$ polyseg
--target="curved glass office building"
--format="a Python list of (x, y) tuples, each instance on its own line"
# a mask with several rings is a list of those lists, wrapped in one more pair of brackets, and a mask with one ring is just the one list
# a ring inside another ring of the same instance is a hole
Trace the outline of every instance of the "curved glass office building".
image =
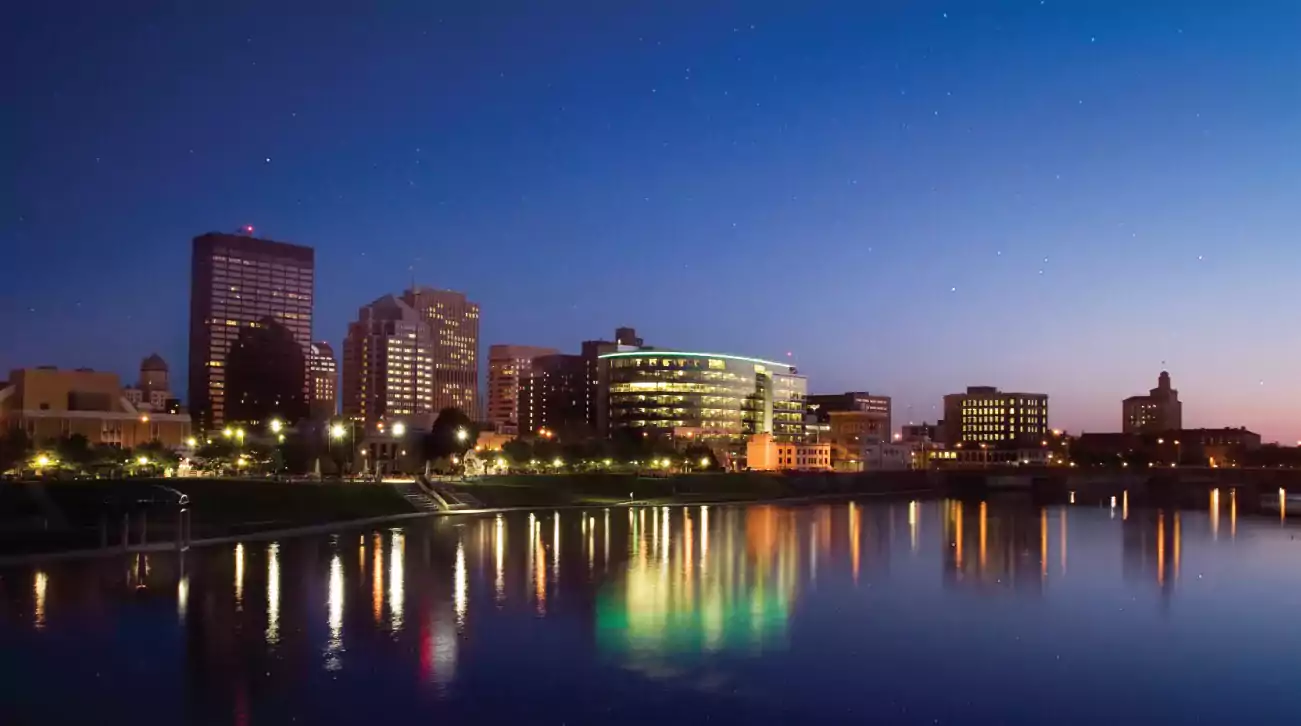
[(611, 430), (632, 429), (656, 435), (681, 435), (742, 440), (754, 434), (770, 433), (779, 438), (797, 439), (803, 432), (804, 401), (807, 395), (807, 381), (790, 365), (753, 358), (712, 353), (642, 350), (607, 354), (600, 357), (608, 373), (607, 407)]

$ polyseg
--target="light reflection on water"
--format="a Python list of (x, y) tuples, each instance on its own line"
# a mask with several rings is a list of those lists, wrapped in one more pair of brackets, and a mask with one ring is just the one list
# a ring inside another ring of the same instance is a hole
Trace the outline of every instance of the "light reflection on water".
[[(1282, 686), (1300, 649), (1301, 545), (1271, 515), (1237, 519), (1236, 492), (1216, 492), (1199, 512), (1132, 508), (1127, 498), (1072, 506), (1013, 501), (874, 502), (801, 506), (650, 507), (439, 519), (359, 536), (357, 557), (345, 551), (351, 536), (293, 539), (169, 555), (131, 556), (125, 584), (120, 575), (123, 562), (57, 563), (0, 573), (5, 604), (0, 620), (0, 662), (22, 678), (0, 698), (20, 699), (21, 713), (84, 718), (88, 704), (40, 697), (42, 679), (91, 689), (111, 707), (172, 693), (147, 716), (165, 724), (213, 718), (347, 723), (387, 714), (398, 722), (439, 713), (471, 722), (507, 718), (515, 707), (550, 718), (635, 723), (666, 716), (656, 695), (670, 689), (688, 721), (704, 716), (834, 720), (844, 712), (894, 722), (960, 721), (974, 714), (1010, 723), (1039, 723), (1017, 689), (1066, 698), (1073, 680), (1103, 689), (1129, 689), (1136, 680), (1168, 724), (1227, 708), (1187, 695), (1212, 682), (1239, 695), (1229, 712), (1241, 722), (1264, 723), (1301, 705), (1301, 694)], [(1100, 713), (1084, 702), (1064, 723), (1094, 723)], [(1222, 498), (1227, 497), (1230, 536), (1220, 538)], [(159, 618), (153, 604), (171, 600), (177, 617)], [(125, 675), (129, 663), (152, 674), (145, 680)], [(346, 607), (350, 595), (372, 600), (369, 608)], [(131, 631), (130, 646), (107, 635)], [(243, 606), (265, 596), (266, 610)]]

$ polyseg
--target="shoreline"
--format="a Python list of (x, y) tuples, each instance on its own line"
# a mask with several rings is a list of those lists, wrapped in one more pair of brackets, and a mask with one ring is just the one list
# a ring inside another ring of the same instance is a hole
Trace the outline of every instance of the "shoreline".
[(701, 501), (672, 501), (638, 500), (608, 504), (572, 504), (545, 506), (504, 506), (472, 509), (397, 513), (380, 516), (258, 531), (192, 540), (187, 547), (178, 548), (175, 542), (161, 542), (129, 546), (55, 551), (17, 555), (0, 556), (0, 568), (60, 561), (102, 559), (122, 555), (145, 553), (184, 552), (194, 549), (244, 542), (311, 536), (366, 528), (379, 525), (440, 517), (479, 516), (517, 512), (606, 509), (614, 508), (659, 507), (669, 508), (701, 506), (714, 507), (741, 505), (803, 504), (895, 496), (915, 498), (936, 495), (933, 489), (902, 491), (839, 493), (770, 497), (751, 499), (729, 499)]

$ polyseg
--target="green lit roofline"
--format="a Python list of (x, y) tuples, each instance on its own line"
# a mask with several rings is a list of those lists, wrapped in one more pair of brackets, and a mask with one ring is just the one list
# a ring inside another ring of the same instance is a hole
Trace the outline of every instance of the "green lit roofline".
[(658, 358), (671, 357), (718, 358), (785, 368), (795, 368), (789, 363), (784, 363), (749, 357), (725, 354), (696, 352), (689, 352), (662, 350), (641, 350), (633, 351), (610, 353), (598, 356), (599, 359), (642, 357), (654, 357)]

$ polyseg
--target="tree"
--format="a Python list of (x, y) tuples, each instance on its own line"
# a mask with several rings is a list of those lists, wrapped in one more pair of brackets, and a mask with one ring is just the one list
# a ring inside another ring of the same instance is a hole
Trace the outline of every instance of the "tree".
[(60, 462), (65, 466), (79, 472), (84, 472), (95, 464), (99, 457), (86, 436), (78, 433), (61, 438), (54, 443), (54, 450)]
[(306, 367), (303, 349), (290, 330), (277, 320), (268, 317), (241, 330), (226, 359), (226, 419), (232, 421), (265, 422), (278, 418), (291, 425), (307, 417), (309, 412), (304, 389)]
[(441, 410), (423, 441), (424, 457), (429, 460), (463, 456), (465, 452), (473, 448), (478, 437), (478, 429), (473, 420), (458, 408), (450, 407)]
[(31, 441), (24, 430), (17, 428), (11, 428), (0, 437), (0, 473), (22, 467), (30, 457), (32, 450)]
[(534, 458), (533, 447), (528, 441), (522, 440), (517, 438), (507, 442), (502, 445), (502, 452), (507, 459), (513, 464), (520, 466), (526, 465)]

